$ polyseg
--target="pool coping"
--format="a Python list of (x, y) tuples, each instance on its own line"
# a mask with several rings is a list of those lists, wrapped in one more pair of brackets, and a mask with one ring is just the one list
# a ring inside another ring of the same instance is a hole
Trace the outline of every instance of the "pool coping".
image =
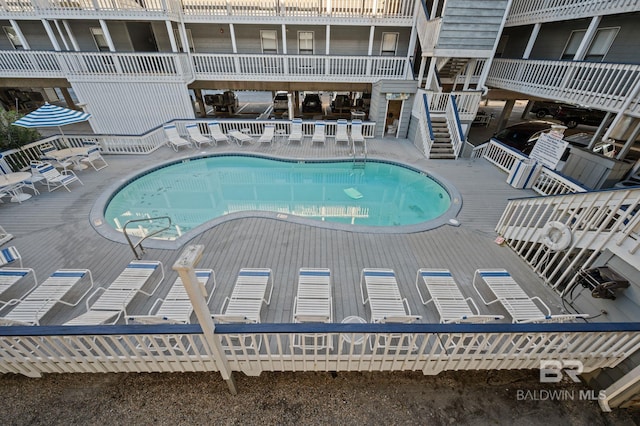
[[(407, 234), (428, 231), (445, 225), (456, 226), (460, 225), (456, 218), (462, 207), (462, 196), (451, 182), (428, 170), (417, 166), (391, 160), (375, 157), (369, 157), (367, 161), (371, 161), (399, 166), (428, 176), (442, 186), (447, 192), (451, 199), (451, 204), (448, 210), (437, 218), (416, 224), (393, 226), (376, 226), (354, 225), (331, 222), (327, 222), (274, 212), (258, 211), (248, 211), (231, 213), (208, 221), (190, 230), (174, 240), (147, 239), (144, 243), (145, 248), (177, 250), (182, 247), (195, 237), (210, 229), (230, 221), (248, 218), (262, 218), (325, 229), (348, 232), (378, 234)], [(240, 151), (229, 151), (224, 153), (198, 154), (171, 159), (133, 172), (108, 186), (95, 201), (90, 211), (89, 218), (91, 225), (98, 234), (112, 241), (127, 244), (124, 234), (111, 227), (105, 220), (104, 213), (106, 207), (118, 190), (140, 176), (171, 165), (203, 158), (229, 156), (245, 156), (279, 161), (319, 163), (354, 161), (351, 157), (340, 157), (316, 159), (289, 157), (251, 153)]]

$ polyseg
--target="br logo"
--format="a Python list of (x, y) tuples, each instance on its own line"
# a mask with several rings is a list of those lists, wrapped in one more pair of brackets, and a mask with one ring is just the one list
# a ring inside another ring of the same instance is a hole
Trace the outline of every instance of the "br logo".
[(576, 360), (565, 360), (561, 361), (557, 360), (542, 360), (540, 363), (540, 383), (557, 383), (561, 381), (564, 375), (568, 376), (570, 378), (576, 383), (580, 382), (579, 376), (583, 371), (583, 363)]

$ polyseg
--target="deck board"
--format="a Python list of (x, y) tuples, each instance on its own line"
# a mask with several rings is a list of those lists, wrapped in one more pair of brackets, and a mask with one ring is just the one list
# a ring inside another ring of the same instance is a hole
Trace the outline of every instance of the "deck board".
[[(424, 322), (437, 322), (438, 316), (434, 306), (422, 306), (414, 284), (418, 268), (449, 268), (465, 294), (479, 300), (471, 285), (474, 270), (478, 268), (506, 268), (531, 296), (538, 295), (556, 311), (560, 300), (510, 248), (496, 245), (494, 228), (509, 198), (534, 195), (531, 191), (514, 189), (506, 183), (506, 175), (484, 160), (426, 160), (409, 141), (400, 139), (376, 139), (368, 141), (369, 158), (397, 160), (434, 173), (452, 183), (462, 195), (462, 209), (458, 217), (461, 227), (443, 226), (433, 230), (407, 234), (379, 234), (339, 231), (270, 218), (255, 217), (230, 220), (203, 232), (192, 239), (188, 244), (204, 244), (205, 250), (198, 267), (214, 269), (218, 285), (209, 306), (212, 313), (220, 313), (224, 298), (230, 295), (238, 269), (245, 267), (267, 267), (273, 269), (275, 286), (271, 304), (263, 309), (263, 322), (291, 322), (296, 288), (297, 270), (302, 267), (328, 267), (332, 273), (335, 322), (353, 314), (369, 319), (368, 306), (362, 306), (359, 285), (360, 271), (366, 267), (393, 268), (397, 273), (401, 294), (408, 299), (413, 314), (422, 315)], [(202, 153), (235, 152), (254, 152), (292, 158), (347, 158), (349, 151), (345, 146), (336, 147), (331, 137), (325, 146), (312, 146), (308, 138), (302, 146), (275, 143), (273, 147), (253, 145), (241, 147), (225, 144), (200, 150), (182, 150), (177, 154), (165, 147), (149, 155), (134, 156), (108, 155), (109, 167), (97, 172), (92, 169), (77, 172), (84, 185), (72, 184), (70, 193), (61, 188), (50, 194), (40, 186), (42, 193), (20, 204), (8, 203), (0, 204), (0, 224), (15, 237), (8, 245), (15, 245), (22, 255), (25, 266), (34, 268), (40, 282), (59, 268), (87, 268), (92, 271), (96, 286), (108, 286), (134, 257), (126, 243), (108, 240), (97, 233), (89, 222), (89, 214), (97, 197), (107, 188), (136, 170), (174, 158)], [(143, 258), (163, 261), (167, 278), (154, 297), (137, 296), (130, 308), (129, 314), (146, 314), (156, 299), (165, 295), (177, 276), (171, 267), (182, 251), (150, 248)], [(60, 324), (85, 311), (85, 299), (74, 308), (59, 305), (42, 324)], [(482, 313), (506, 314), (496, 305), (489, 309), (479, 303)]]

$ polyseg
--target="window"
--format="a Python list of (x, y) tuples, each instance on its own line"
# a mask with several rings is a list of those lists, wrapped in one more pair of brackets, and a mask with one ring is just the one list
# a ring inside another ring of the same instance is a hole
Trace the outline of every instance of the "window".
[[(584, 56), (584, 60), (596, 62), (603, 61), (620, 28), (603, 28), (597, 30), (591, 43)], [(561, 59), (566, 60), (572, 60), (574, 57), (586, 33), (586, 30), (577, 30), (572, 32), (568, 41)]]
[(277, 33), (275, 30), (261, 30), (260, 33), (261, 38), (262, 52), (265, 54), (278, 54)]
[(306, 31), (298, 31), (298, 44), (299, 54), (309, 54), (309, 55), (314, 53), (314, 48), (313, 43), (314, 33)]
[[(178, 29), (174, 29), (174, 35), (176, 42), (177, 47), (179, 52), (185, 52), (184, 45), (183, 47), (182, 39), (180, 35), (180, 31)], [(185, 29), (187, 37), (187, 41), (189, 45), (189, 51), (193, 53), (194, 51), (194, 43), (193, 41), (191, 29)]]
[(395, 56), (399, 34), (400, 33), (382, 33), (381, 56)]
[(3, 28), (9, 40), (12, 44), (15, 50), (24, 50), (24, 47), (21, 41), (13, 27), (8, 26), (4, 26)]
[(91, 27), (90, 30), (93, 37), (96, 45), (99, 51), (110, 51), (106, 38), (102, 29), (102, 28), (95, 27)]

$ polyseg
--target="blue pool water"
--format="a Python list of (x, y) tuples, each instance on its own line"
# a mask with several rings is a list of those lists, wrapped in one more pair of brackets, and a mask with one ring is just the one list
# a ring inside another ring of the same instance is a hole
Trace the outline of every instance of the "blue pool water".
[(265, 211), (277, 213), (282, 217), (291, 215), (322, 221), (358, 225), (385, 227), (416, 224), (432, 220), (446, 212), (452, 203), (449, 193), (436, 181), (425, 175), (401, 166), (380, 162), (368, 161), (364, 169), (354, 169), (352, 162), (292, 162), (245, 156), (213, 156), (172, 164), (143, 175), (125, 185), (110, 200), (104, 214), (106, 221), (117, 230), (129, 220), (148, 217), (169, 216), (180, 235), (210, 220), (235, 212), (250, 211)]

